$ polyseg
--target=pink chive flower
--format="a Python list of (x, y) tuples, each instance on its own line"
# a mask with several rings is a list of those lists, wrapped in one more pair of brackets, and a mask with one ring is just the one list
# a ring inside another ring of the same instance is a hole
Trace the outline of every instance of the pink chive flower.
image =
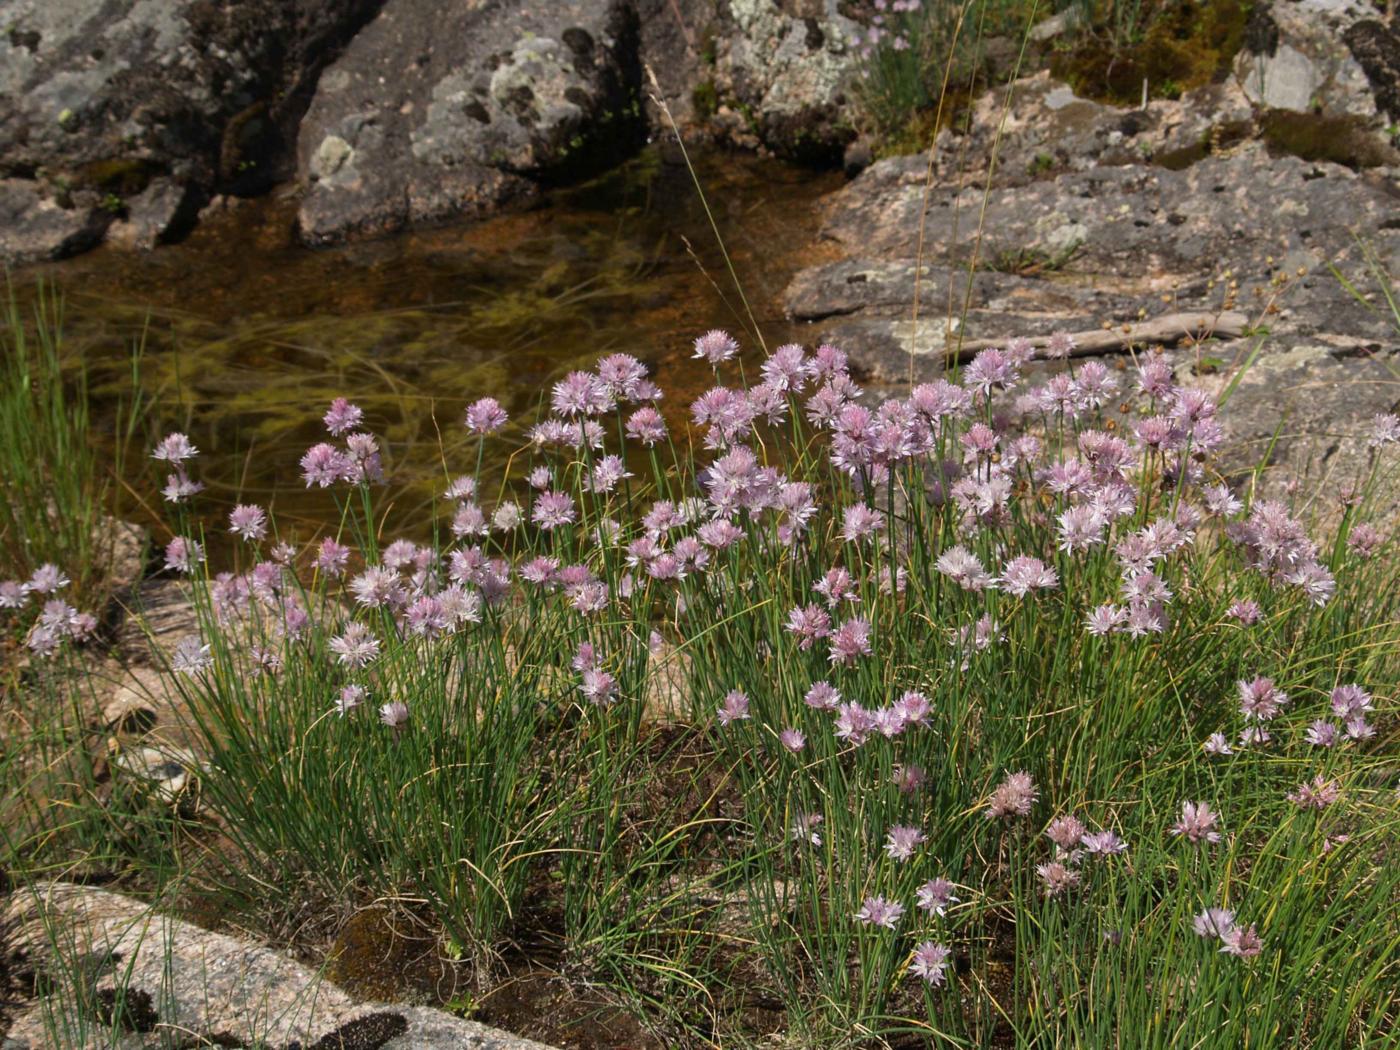
[(1031, 777), (1023, 770), (1008, 775), (989, 797), (987, 804), (987, 817), (991, 818), (1025, 816), (1029, 814), (1032, 806), (1038, 795)]
[(932, 712), (932, 702), (921, 692), (911, 690), (903, 693), (893, 706), (892, 710), (896, 713), (901, 729), (911, 726), (927, 726)]
[(1209, 908), (1194, 916), (1192, 921), (1193, 929), (1197, 936), (1204, 938), (1223, 938), (1235, 928), (1235, 915), (1232, 910), (1221, 908)]
[(913, 857), (918, 847), (926, 841), (926, 835), (917, 827), (901, 825), (896, 825), (889, 830), (884, 848), (887, 855), (896, 862), (905, 862)]
[(828, 682), (822, 680), (810, 687), (804, 697), (804, 702), (807, 706), (818, 710), (835, 711), (841, 706), (841, 698), (837, 689)]
[(0, 609), (17, 609), (24, 606), (26, 599), (26, 593), (24, 585), (15, 580), (7, 580), (0, 583)]
[(1385, 536), (1378, 529), (1367, 523), (1360, 523), (1352, 527), (1347, 538), (1348, 549), (1362, 559), (1369, 559), (1385, 544)]
[(230, 531), (247, 542), (255, 542), (265, 537), (267, 528), (266, 515), (263, 509), (255, 505), (238, 505), (230, 512), (229, 519)]
[(848, 570), (840, 566), (836, 566), (826, 572), (822, 579), (813, 585), (813, 590), (824, 597), (829, 607), (833, 608), (843, 601), (856, 601), (858, 596), (854, 586), (854, 581)]
[(693, 358), (706, 360), (712, 367), (732, 358), (739, 351), (738, 343), (728, 333), (715, 328), (695, 339), (693, 345), (694, 349)]
[(793, 840), (820, 847), (823, 841), (818, 829), (824, 821), (824, 817), (820, 814), (814, 813), (804, 813), (796, 815), (790, 829), (790, 833)]
[(951, 956), (951, 951), (947, 946), (931, 941), (924, 941), (917, 944), (913, 951), (909, 965), (909, 972), (934, 987), (941, 987), (946, 981), (948, 962)]
[(198, 455), (198, 450), (184, 433), (172, 432), (165, 437), (156, 445), (151, 458), (177, 465)]
[(853, 746), (860, 746), (879, 728), (876, 714), (857, 703), (842, 703), (839, 707), (834, 731), (837, 738), (845, 741)]
[(1248, 747), (1268, 744), (1272, 739), (1271, 734), (1261, 725), (1250, 725), (1241, 731), (1238, 738), (1238, 744), (1242, 747)]
[(363, 420), (363, 411), (343, 397), (334, 399), (328, 411), (323, 418), (324, 425), (330, 434), (337, 437), (354, 430), (360, 426)]
[(1109, 604), (1104, 604), (1097, 607), (1091, 611), (1085, 622), (1085, 627), (1088, 633), (1095, 636), (1104, 636), (1122, 628), (1128, 623), (1129, 612), (1120, 606)]
[(797, 344), (785, 344), (777, 348), (762, 364), (761, 371), (767, 386), (778, 391), (798, 393), (813, 373), (813, 367), (806, 359), (802, 346)]
[(1271, 720), (1288, 701), (1287, 695), (1276, 687), (1272, 679), (1265, 677), (1257, 677), (1251, 681), (1240, 680), (1236, 685), (1240, 699), (1241, 712), (1246, 718), (1261, 721)]
[(861, 503), (846, 508), (843, 514), (843, 523), (842, 538), (848, 542), (857, 542), (877, 532), (883, 525), (883, 514)]
[(863, 618), (857, 617), (844, 622), (831, 636), (829, 658), (831, 663), (851, 666), (862, 656), (869, 655), (872, 651), (870, 639), (871, 624)]
[(940, 555), (935, 564), (937, 571), (947, 576), (964, 589), (976, 592), (986, 589), (994, 584), (993, 578), (984, 568), (978, 557), (960, 544), (946, 550)]
[(505, 426), (508, 421), (508, 415), (495, 398), (486, 397), (478, 400), (469, 406), (465, 413), (464, 424), (469, 431), (481, 435), (494, 432)]
[(831, 633), (831, 619), (829, 614), (818, 605), (812, 604), (805, 607), (794, 608), (790, 611), (785, 629), (797, 636), (799, 649), (808, 651), (816, 640), (828, 637)]
[(619, 686), (613, 675), (598, 668), (588, 668), (583, 671), (580, 689), (589, 702), (597, 706), (607, 706), (617, 698)]
[(171, 669), (177, 673), (194, 676), (209, 668), (213, 663), (210, 645), (201, 642), (199, 636), (191, 635), (182, 639), (177, 645), (171, 659)]
[(204, 552), (201, 544), (194, 540), (176, 536), (167, 546), (165, 552), (165, 567), (183, 574), (191, 574), (204, 559)]
[(36, 570), (22, 588), (25, 593), (44, 594), (53, 594), (67, 586), (71, 581), (54, 563), (45, 563)]
[(498, 505), (491, 516), (491, 525), (494, 530), (500, 532), (509, 532), (515, 529), (523, 522), (525, 517), (522, 508), (516, 503), (512, 501), (507, 501)]
[(1103, 542), (1103, 529), (1106, 523), (1102, 513), (1097, 507), (1087, 504), (1082, 504), (1071, 507), (1057, 517), (1060, 537), (1060, 549), (1068, 553), (1087, 549)]
[(568, 374), (565, 379), (553, 385), (552, 408), (562, 416), (592, 416), (604, 414), (614, 409), (615, 401), (607, 386), (595, 375), (582, 371), (575, 371)]
[(1234, 753), (1233, 749), (1222, 732), (1212, 733), (1202, 745), (1202, 749), (1206, 754), (1214, 756), (1228, 756)]
[(736, 689), (727, 693), (718, 711), (718, 718), (721, 726), (728, 726), (736, 721), (750, 719), (749, 700), (745, 693)]
[(1338, 741), (1338, 728), (1336, 724), (1319, 718), (1311, 723), (1305, 733), (1305, 739), (1308, 744), (1319, 747), (1334, 747)]
[(190, 479), (182, 468), (177, 468), (176, 472), (169, 474), (162, 492), (163, 498), (168, 502), (179, 504), (205, 489), (203, 483)]
[(1073, 336), (1063, 331), (1056, 331), (1050, 335), (1044, 348), (1043, 356), (1048, 359), (1064, 359), (1070, 357), (1077, 344)]
[(1325, 778), (1322, 774), (1318, 774), (1308, 783), (1304, 783), (1287, 796), (1289, 801), (1304, 809), (1311, 808), (1321, 810), (1337, 801), (1341, 794), (1340, 787), (1336, 782)]
[(1365, 717), (1357, 716), (1346, 721), (1345, 728), (1347, 737), (1354, 741), (1369, 739), (1375, 736), (1375, 728), (1366, 722)]
[(568, 494), (546, 490), (537, 497), (532, 510), (532, 520), (544, 530), (548, 531), (564, 525), (570, 524), (576, 520), (576, 509), (573, 501)]
[(627, 436), (642, 443), (648, 447), (653, 446), (666, 439), (667, 429), (662, 416), (656, 409), (650, 406), (643, 406), (632, 413), (627, 419), (625, 429)]
[(1372, 431), (1368, 441), (1368, 447), (1379, 448), (1383, 446), (1400, 442), (1400, 417), (1395, 414), (1379, 414), (1373, 417)]
[(383, 704), (379, 711), (381, 723), (394, 730), (401, 730), (407, 725), (409, 718), (409, 709), (407, 705), (399, 700)]
[(313, 485), (324, 488), (334, 484), (353, 472), (354, 466), (344, 454), (334, 446), (326, 443), (320, 443), (308, 449), (301, 459), (300, 464), (306, 486), (310, 489)]
[(369, 628), (361, 623), (351, 621), (341, 634), (330, 639), (327, 647), (336, 655), (338, 662), (352, 670), (357, 670), (366, 666), (378, 656), (381, 644)]
[(1233, 603), (1227, 611), (1227, 616), (1236, 620), (1243, 626), (1250, 626), (1258, 622), (1262, 617), (1262, 611), (1258, 603), (1251, 600), (1241, 600)]
[(1080, 841), (1086, 852), (1092, 855), (1105, 856), (1118, 855), (1127, 851), (1127, 845), (1113, 830), (1104, 830), (1093, 833), (1086, 833), (1082, 835)]
[(1257, 932), (1256, 925), (1252, 924), (1247, 927), (1234, 927), (1221, 937), (1221, 952), (1244, 958), (1254, 957), (1260, 954), (1263, 948), (1263, 943)]
[(336, 700), (336, 707), (338, 715), (343, 718), (365, 701), (367, 697), (367, 691), (362, 685), (345, 685), (340, 691)]
[(853, 917), (862, 924), (876, 926), (892, 930), (896, 928), (904, 914), (905, 910), (903, 905), (880, 896), (871, 896), (866, 898), (861, 907)]
[(901, 764), (895, 767), (891, 777), (891, 782), (902, 793), (911, 794), (917, 791), (927, 783), (927, 775), (924, 769), (916, 764)]
[(1081, 837), (1086, 833), (1086, 827), (1073, 814), (1057, 817), (1051, 822), (1044, 833), (1062, 850), (1068, 852), (1073, 850), (1079, 845)]
[(1172, 835), (1184, 838), (1193, 844), (1207, 843), (1214, 844), (1221, 840), (1221, 835), (1217, 827), (1218, 815), (1211, 810), (1207, 802), (1182, 801), (1181, 818), (1169, 829)]
[(806, 743), (806, 736), (801, 730), (794, 728), (783, 729), (779, 736), (781, 745), (790, 752), (796, 754), (804, 750)]
[(1016, 597), (1024, 597), (1034, 590), (1052, 589), (1058, 586), (1059, 581), (1056, 572), (1047, 566), (1038, 558), (1027, 556), (1019, 556), (1007, 563), (1003, 570), (999, 583), (1000, 589)]
[(921, 910), (941, 917), (946, 915), (947, 908), (952, 904), (960, 901), (959, 897), (954, 894), (955, 884), (945, 878), (939, 877), (923, 883), (916, 891), (917, 905)]
[(350, 554), (350, 548), (339, 543), (334, 538), (324, 537), (318, 548), (318, 552), (314, 563), (318, 569), (330, 578), (338, 578), (343, 575), (347, 567)]
[(1059, 861), (1051, 861), (1037, 865), (1036, 872), (1042, 882), (1044, 895), (1050, 898), (1057, 897), (1080, 884), (1081, 875), (1078, 870)]
[(652, 395), (653, 387), (646, 381), (647, 367), (634, 356), (624, 353), (617, 353), (606, 356), (597, 365), (598, 377), (615, 399), (643, 400)]
[(1334, 715), (1344, 721), (1361, 717), (1373, 708), (1372, 696), (1358, 685), (1352, 684), (1344, 684), (1336, 687), (1330, 694), (1330, 706)]

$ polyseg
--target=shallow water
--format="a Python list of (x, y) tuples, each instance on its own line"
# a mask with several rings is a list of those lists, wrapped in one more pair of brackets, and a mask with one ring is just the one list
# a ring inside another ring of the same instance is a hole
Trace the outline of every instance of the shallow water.
[[(118, 400), (130, 395), (129, 347), (143, 338), (142, 385), (154, 396), (159, 429), (186, 429), (204, 453), (196, 469), (216, 503), (274, 503), (282, 526), (299, 517), (313, 530), (332, 506), (324, 494), (303, 491), (296, 463), (307, 445), (324, 438), (318, 419), (333, 396), (346, 395), (365, 408), (369, 427), (383, 438), (400, 518), (423, 511), (446, 473), (470, 470), (477, 454), (459, 422), (466, 403), (485, 394), (496, 396), (513, 415), (512, 427), (488, 454), (497, 463), (523, 445), (523, 431), (552, 380), (608, 351), (633, 352), (656, 370), (673, 421), (710, 376), (684, 361), (693, 336), (715, 325), (739, 333), (750, 328), (690, 175), (675, 150), (653, 146), (622, 168), (584, 186), (556, 192), (534, 210), (327, 250), (301, 248), (292, 236), (296, 205), (287, 192), (245, 202), (205, 220), (185, 242), (140, 255), (110, 247), (21, 274), (22, 285), (51, 278), (65, 294), (65, 345), (88, 360), (98, 416), (108, 427)], [(693, 159), (712, 210), (768, 347), (802, 335), (782, 317), (779, 295), (796, 269), (817, 259), (818, 198), (840, 184), (840, 175), (814, 173), (750, 156), (714, 152)]]

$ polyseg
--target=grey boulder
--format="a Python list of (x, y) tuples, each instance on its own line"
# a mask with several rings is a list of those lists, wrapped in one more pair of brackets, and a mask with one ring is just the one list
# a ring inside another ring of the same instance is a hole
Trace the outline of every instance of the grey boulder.
[(300, 130), (297, 171), (306, 188), (298, 223), (304, 240), (317, 244), (484, 212), (533, 196), (541, 185), (598, 169), (636, 148), (644, 136), (636, 11), (622, 0), (554, 0), (524, 3), (465, 0), (446, 9), (434, 0), (391, 0), (324, 74)]

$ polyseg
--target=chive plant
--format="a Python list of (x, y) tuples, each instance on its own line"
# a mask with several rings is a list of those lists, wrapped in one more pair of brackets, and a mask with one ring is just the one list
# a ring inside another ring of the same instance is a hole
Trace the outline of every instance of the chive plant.
[[(618, 353), (555, 384), (548, 411), (502, 477), (482, 474), (487, 443), (508, 441), (505, 413), (488, 397), (469, 406), (463, 424), (478, 444), (474, 472), (444, 482), (443, 523), (431, 543), (380, 535), (381, 448), (354, 404), (337, 399), (324, 418), (328, 435), (301, 458), (304, 483), (324, 491), (331, 532), (306, 548), (289, 542), (265, 508), (240, 504), (223, 524), (241, 541), (238, 561), (217, 573), (206, 563), (196, 449), (178, 433), (156, 447), (178, 522), (164, 562), (192, 583), (201, 625), (171, 659), (205, 760), (202, 800), (261, 880), (412, 901), (487, 969), (542, 894), (554, 903), (572, 964), (657, 1008), (668, 998), (682, 1028), (701, 1041), (725, 1038), (721, 982), (750, 982), (783, 1004), (791, 1035), (811, 1045), (868, 1045), (903, 1037), (940, 1045), (1393, 1045), (1397, 952), (1393, 703), (1397, 679), (1393, 541), (1368, 510), (1392, 484), (1400, 419), (1378, 416), (1370, 437), (1369, 472), (1340, 491), (1333, 521), (1307, 524), (1249, 477), (1232, 487), (1213, 465), (1224, 438), (1216, 400), (1148, 352), (1132, 370), (1077, 359), (1066, 335), (983, 351), (959, 373), (878, 402), (860, 390), (839, 348), (777, 347), (747, 384), (737, 341), (717, 330), (695, 340), (695, 356), (716, 376), (681, 434), (641, 362)], [(738, 811), (726, 820), (672, 806), (652, 754), (644, 701), (661, 665), (684, 656), (688, 743), (714, 752)], [(739, 927), (717, 920), (716, 897), (738, 903)]]

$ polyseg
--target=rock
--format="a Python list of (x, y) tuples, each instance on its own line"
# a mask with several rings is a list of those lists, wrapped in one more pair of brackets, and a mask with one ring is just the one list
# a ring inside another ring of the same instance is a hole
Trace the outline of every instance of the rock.
[(181, 641), (189, 635), (199, 635), (199, 616), (189, 587), (179, 581), (166, 578), (151, 578), (142, 582), (122, 604), (126, 614), (117, 636), (117, 655), (126, 664), (137, 666), (159, 666), (169, 661)]
[(287, 175), (291, 135), (321, 66), (382, 0), (241, 0), (237, 4), (190, 0), (112, 2), (108, 0), (13, 0), (5, 6), (6, 31), (0, 40), (0, 174), (28, 183), (33, 203), (17, 208), (12, 190), (3, 192), (6, 231), (0, 249), (7, 264), (61, 256), (94, 246), (115, 213), (127, 209), (132, 226), (119, 230), (124, 241), (152, 244), (176, 228), (190, 205), (179, 194), (227, 189), (251, 193)]
[(163, 744), (158, 746), (119, 747), (111, 761), (111, 767), (122, 775), (142, 781), (161, 799), (171, 802), (179, 801), (193, 786), (203, 768), (197, 756), (187, 749)]
[[(927, 380), (976, 349), (1017, 336), (1042, 337), (1057, 330), (1081, 333), (1082, 351), (1098, 353), (1184, 343), (1174, 356), (1193, 377), (1221, 388), (1251, 359), (1223, 415), (1239, 467), (1271, 447), (1269, 476), (1354, 479), (1367, 454), (1355, 435), (1395, 404), (1396, 333), (1366, 257), (1393, 273), (1400, 269), (1400, 228), (1395, 224), (1400, 156), (1359, 122), (1358, 109), (1334, 126), (1313, 114), (1291, 114), (1322, 139), (1335, 127), (1360, 131), (1380, 166), (1366, 171), (1354, 153), (1347, 166), (1280, 148), (1280, 110), (1256, 114), (1238, 83), (1226, 82), (1139, 110), (1119, 110), (1081, 99), (1042, 74), (1016, 83), (1011, 94), (990, 92), (975, 103), (966, 135), (940, 134), (931, 173), (928, 155), (881, 160), (826, 200), (822, 234), (847, 256), (797, 273), (783, 296), (788, 316), (814, 324), (810, 343), (829, 341), (841, 347), (875, 387)], [(1371, 300), (1362, 304), (1330, 270), (1334, 265)]]
[[(1375, 20), (1375, 9), (1357, 0), (1277, 0), (1256, 6), (1251, 12), (1244, 46), (1235, 59), (1234, 74), (1251, 102), (1264, 107), (1334, 116), (1375, 118), (1380, 110), (1368, 73), (1356, 55), (1353, 37), (1370, 62), (1381, 59), (1379, 70), (1385, 69), (1385, 27)], [(1395, 47), (1391, 33), (1389, 68), (1395, 70)], [(1364, 28), (1358, 31), (1354, 28), (1364, 22), (1381, 29), (1381, 34)]]
[(96, 538), (98, 548), (101, 552), (104, 585), (114, 591), (125, 590), (135, 586), (145, 573), (146, 557), (150, 539), (148, 531), (140, 525), (105, 515)]
[[(1360, 487), (1371, 469), (1371, 453), (1365, 445), (1375, 415), (1396, 411), (1400, 398), (1395, 379), (1400, 366), (1400, 354), (1393, 347), (1388, 352), (1349, 354), (1325, 344), (1300, 341), (1289, 349), (1261, 355), (1252, 367), (1244, 372), (1219, 415), (1230, 442), (1227, 462), (1243, 473), (1261, 462), (1266, 466), (1262, 481), (1267, 494), (1283, 495), (1303, 481), (1325, 517), (1334, 520), (1340, 515), (1339, 495), (1351, 486)], [(1392, 480), (1391, 486), (1376, 493), (1377, 505), (1368, 517), (1379, 522), (1396, 520), (1400, 494)], [(1192, 381), (1222, 392), (1231, 375)]]
[(548, 4), (467, 2), (447, 9), (433, 0), (388, 0), (380, 16), (364, 29), (324, 75), (301, 128), (298, 145), (299, 173), (307, 185), (298, 225), (305, 241), (317, 244), (488, 211), (533, 196), (541, 184), (577, 176), (620, 158), (639, 145), (644, 134), (639, 101), (638, 25), (635, 11), (623, 0), (555, 0)]
[(196, 193), (189, 187), (167, 179), (156, 179), (143, 191), (125, 201), (125, 217), (112, 225), (107, 234), (108, 242), (131, 250), (151, 250), (159, 244), (176, 239), (192, 226), (198, 211)]
[(1354, 23), (1345, 30), (1343, 38), (1353, 56), (1367, 76), (1377, 108), (1393, 120), (1400, 120), (1400, 35), (1394, 28), (1374, 19), (1364, 19)]
[(1045, 43), (1077, 28), (1082, 18), (1081, 8), (1070, 7), (1035, 24), (1028, 32), (1029, 39), (1036, 43)]
[(0, 154), (9, 170), (42, 168), (110, 190), (143, 188), (152, 174), (164, 173), (181, 182), (204, 186), (244, 182), (240, 166), (272, 163), (287, 120), (297, 117), (300, 97), (330, 53), (377, 7), (378, 0), (251, 0), (227, 5), (198, 0), (112, 4), (106, 0), (14, 0), (6, 11), (8, 33), (0, 41), (0, 92), (7, 100), (0, 112)]
[(874, 160), (874, 154), (872, 143), (866, 138), (857, 138), (848, 144), (843, 152), (842, 163), (843, 171), (848, 178), (853, 178), (869, 167)]
[(74, 204), (64, 207), (32, 180), (7, 178), (0, 180), (0, 265), (8, 267), (61, 258), (87, 250), (99, 243), (112, 218), (112, 214), (90, 204)]
[(173, 680), (154, 667), (138, 665), (124, 669), (114, 664), (108, 664), (95, 677), (96, 681), (113, 683), (112, 691), (101, 707), (102, 720), (109, 732), (125, 735), (145, 735), (158, 729), (161, 741), (178, 742), (183, 701)]
[[(3, 917), (16, 926), (15, 944), (60, 990), (48, 1004), (34, 1005), (14, 1021), (9, 1037), (27, 1043), (35, 1050), (97, 1050), (108, 1045), (91, 1018), (86, 1018), (87, 1041), (66, 1040), (61, 1047), (51, 1041), (45, 1027), (45, 1009), (81, 1030), (81, 1019), (72, 1016), (75, 995), (63, 996), (65, 981), (72, 983), (75, 958), (91, 960), (87, 1002), (122, 998), (147, 1005), (151, 1015), (149, 1040), (126, 1036), (121, 1047), (166, 1045), (159, 1041), (177, 1031), (182, 1039), (209, 1040), (221, 1045), (255, 1045), (281, 1048), (387, 1050), (547, 1050), (551, 1048), (434, 1009), (357, 1002), (339, 988), (288, 957), (264, 947), (155, 913), (141, 902), (98, 888), (49, 882), (13, 891)], [(56, 958), (55, 945), (62, 945), (63, 961)]]
[(693, 713), (687, 694), (691, 655), (668, 642), (663, 642), (659, 649), (649, 655), (643, 702), (645, 720), (658, 725), (687, 724)]
[[(1115, 275), (1119, 289), (1149, 293), (1198, 282), (1225, 267), (1263, 279), (1293, 252), (1319, 266), (1356, 252), (1352, 229), (1370, 229), (1385, 256), (1400, 247), (1400, 231), (1385, 229), (1397, 203), (1393, 188), (1337, 165), (1270, 156), (1261, 144), (1251, 144), (1227, 154), (1210, 156), (1181, 172), (1140, 165), (1100, 166), (1022, 185), (982, 187), (938, 184), (925, 193), (923, 156), (882, 161), (832, 197), (822, 234), (867, 258), (912, 260), (923, 229), (924, 258), (933, 263), (965, 265), (975, 257), (981, 267), (1013, 273), (1094, 273)], [(1374, 320), (1357, 308), (1355, 321), (1375, 329)]]
[(857, 68), (858, 58), (853, 45), (861, 26), (842, 14), (840, 0), (800, 0), (790, 3), (775, 3), (771, 0), (728, 0), (726, 17), (719, 22), (713, 77), (720, 96), (747, 110), (757, 137), (778, 155), (805, 163), (838, 164), (844, 148), (855, 136), (847, 90)]

